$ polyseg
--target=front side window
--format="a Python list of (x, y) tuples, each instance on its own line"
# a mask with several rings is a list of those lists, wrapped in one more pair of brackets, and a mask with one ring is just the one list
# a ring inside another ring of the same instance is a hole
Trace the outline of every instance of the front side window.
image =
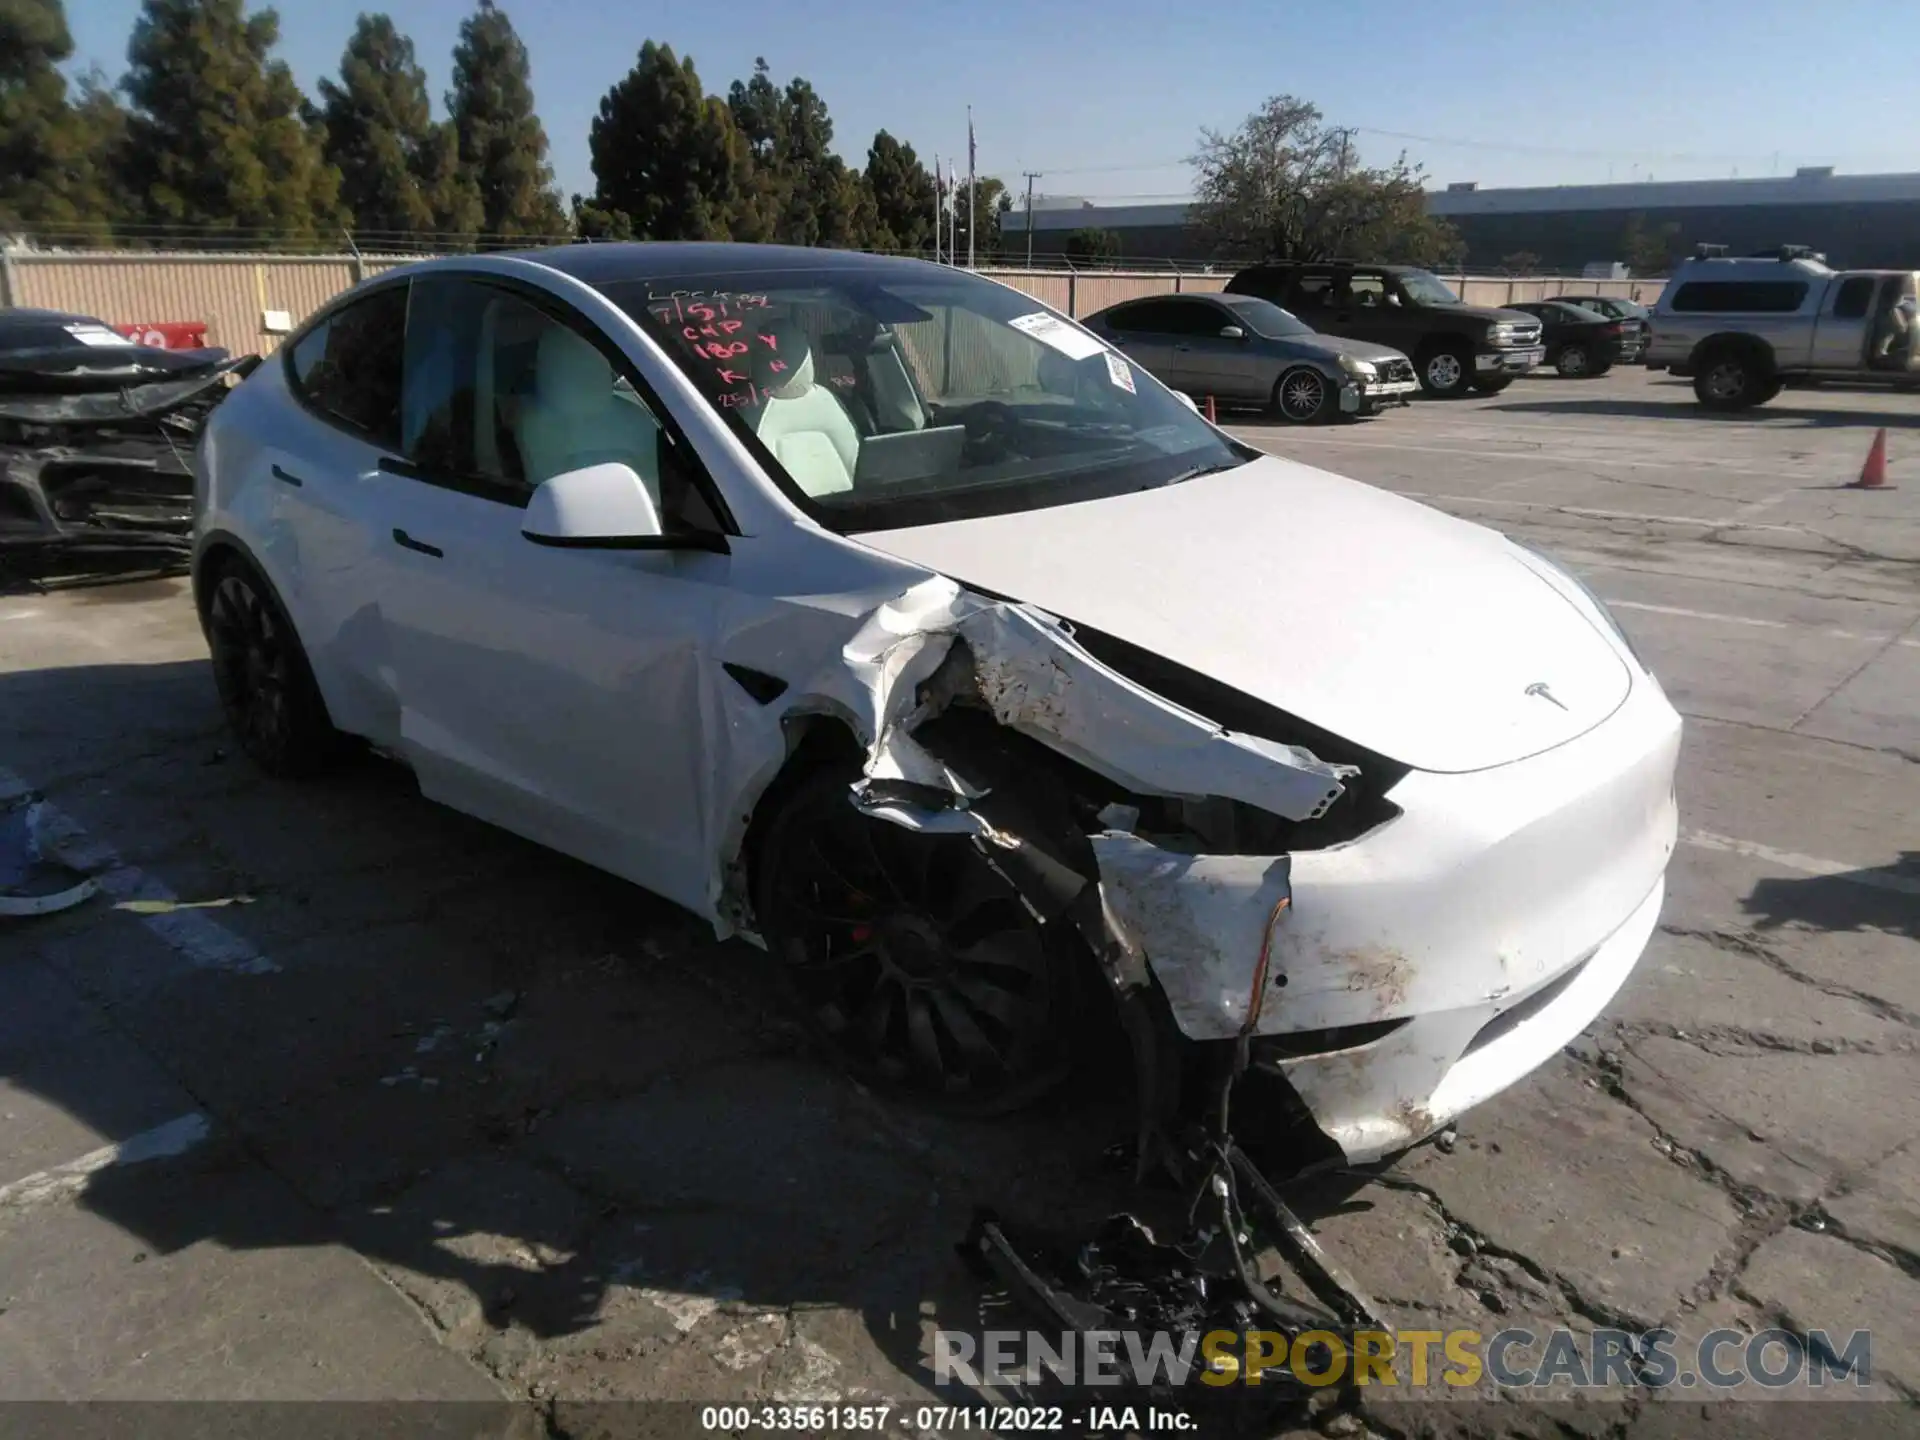
[(1354, 307), (1364, 309), (1378, 309), (1391, 302), (1397, 304), (1398, 298), (1389, 288), (1383, 276), (1376, 274), (1354, 274), (1348, 278), (1348, 303)]
[(1428, 272), (1415, 270), (1400, 273), (1398, 277), (1400, 287), (1412, 302), (1425, 305), (1456, 305), (1461, 303), (1459, 297), (1444, 283)]
[(381, 445), (394, 446), (399, 442), (403, 335), (406, 327), (409, 285), (386, 285), (335, 310), (291, 345), (288, 360), (289, 378), (294, 391), (311, 409)]
[(702, 394), (761, 455), (770, 473), (808, 513), (845, 532), (1037, 508), (1163, 485), (1242, 463), (1253, 454), (1204, 423), (1185, 405), (1097, 338), (1012, 290), (960, 271), (876, 264), (601, 282), (598, 287), (654, 337)]
[(1276, 339), (1314, 334), (1312, 329), (1288, 311), (1269, 301), (1253, 297), (1237, 297), (1224, 305), (1234, 323), (1238, 323), (1263, 337)]
[(1148, 300), (1124, 307), (1110, 317), (1109, 324), (1116, 332), (1128, 334), (1159, 334), (1194, 333), (1190, 327), (1184, 327), (1182, 318), (1192, 308), (1173, 300)]

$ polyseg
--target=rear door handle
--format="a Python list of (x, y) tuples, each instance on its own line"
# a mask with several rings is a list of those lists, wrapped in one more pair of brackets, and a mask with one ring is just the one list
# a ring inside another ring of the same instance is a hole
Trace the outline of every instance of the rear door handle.
[(392, 532), (393, 540), (403, 547), (436, 558), (444, 558), (444, 553), (440, 548), (411, 537), (403, 529), (395, 528)]
[(297, 488), (303, 486), (304, 482), (302, 478), (288, 471), (277, 464), (273, 464), (270, 469), (273, 477), (289, 485)]

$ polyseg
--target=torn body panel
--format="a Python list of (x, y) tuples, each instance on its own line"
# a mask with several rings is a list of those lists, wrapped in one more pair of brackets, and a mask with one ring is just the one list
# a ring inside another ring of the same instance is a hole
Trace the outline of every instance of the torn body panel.
[[(861, 801), (877, 819), (995, 839), (991, 802), (967, 751), (939, 733), (946, 709), (971, 704), (1114, 788), (1086, 835), (1100, 907), (1080, 914), (1081, 929), (1119, 987), (1153, 978), (1187, 1042), (1235, 1039), (1255, 1009), (1253, 1064), (1287, 1080), (1321, 1129), (1355, 1163), (1405, 1148), (1535, 1067), (1611, 998), (1647, 939), (1678, 824), (1673, 789), (1680, 721), (1650, 676), (1642, 679), (1611, 722), (1566, 745), (1511, 765), (1466, 775), (1395, 771), (1390, 821), (1319, 847), (1309, 839), (1277, 854), (1213, 853), (1202, 834), (1163, 834), (1134, 808), (1156, 796), (1226, 799), (1298, 822), (1325, 815), (1356, 767), (1326, 763), (1305, 749), (1235, 733), (1147, 690), (1077, 645), (1065, 627), (1027, 607), (989, 602), (936, 577), (877, 610), (845, 648), (843, 663), (805, 688), (853, 719), (868, 753)], [(1252, 993), (1257, 963), (1270, 949), (1270, 971), (1259, 997)]]
[(193, 485), (190, 457), (200, 425), (233, 384), (259, 363), (257, 357), (230, 360), (224, 351), (171, 352), (124, 346), (82, 354), (92, 366), (75, 365), (64, 350), (8, 355), (0, 365), (0, 553), (124, 552), (184, 560), (190, 551)]

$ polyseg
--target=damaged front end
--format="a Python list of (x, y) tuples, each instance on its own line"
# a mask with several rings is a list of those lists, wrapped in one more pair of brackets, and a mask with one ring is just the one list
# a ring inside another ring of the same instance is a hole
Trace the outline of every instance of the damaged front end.
[(232, 358), (223, 350), (173, 351), (128, 344), (41, 347), (0, 353), (0, 569), (36, 574), (120, 563), (183, 566), (189, 555), (193, 484), (191, 457), (201, 425), (230, 388), (259, 365), (259, 356)]
[[(1275, 937), (1290, 910), (1292, 852), (1357, 837), (1398, 813), (1384, 795), (1405, 769), (1116, 641), (1017, 604), (993, 602), (934, 578), (876, 611), (842, 656), (863, 691), (851, 705), (870, 738), (852, 802), (868, 816), (921, 834), (964, 835), (1041, 923), (1071, 927), (1098, 962), (1132, 1049), (1138, 1117), (1137, 1178), (1163, 1172), (1191, 1191), (1183, 1240), (1170, 1249), (1124, 1242), (1117, 1249), (1138, 1259), (1222, 1246), (1241, 1306), (1291, 1330), (1371, 1323), (1373, 1306), (1313, 1244), (1236, 1135), (1235, 1098), (1256, 1103), (1263, 1156), (1289, 1175), (1340, 1158), (1278, 1076), (1250, 1067), (1250, 1045), (1262, 1014), (1287, 983), (1275, 966)], [(1047, 1277), (998, 1222), (983, 1217), (964, 1247), (971, 1259), (1055, 1321), (1107, 1324), (1099, 1304)], [(1266, 1238), (1286, 1254), (1324, 1309), (1283, 1299), (1255, 1274), (1249, 1192)]]

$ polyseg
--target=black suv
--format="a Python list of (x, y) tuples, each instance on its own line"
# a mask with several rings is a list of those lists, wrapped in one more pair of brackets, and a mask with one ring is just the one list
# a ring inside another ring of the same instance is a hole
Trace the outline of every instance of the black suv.
[(1284, 308), (1321, 333), (1388, 345), (1412, 357), (1423, 389), (1432, 396), (1457, 396), (1470, 389), (1494, 394), (1544, 360), (1539, 320), (1515, 310), (1467, 305), (1433, 274), (1413, 266), (1334, 261), (1329, 262), (1269, 262), (1241, 270), (1227, 283), (1226, 291), (1261, 296)]

